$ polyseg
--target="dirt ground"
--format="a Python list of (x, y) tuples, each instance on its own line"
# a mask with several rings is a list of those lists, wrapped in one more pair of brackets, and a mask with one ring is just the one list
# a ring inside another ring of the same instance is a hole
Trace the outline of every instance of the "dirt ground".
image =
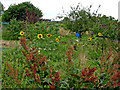
[(17, 45), (18, 47), (20, 44), (20, 42), (19, 41), (9, 40), (11, 41), (7, 40), (0, 40), (0, 48), (5, 48), (5, 47), (9, 48), (13, 48)]

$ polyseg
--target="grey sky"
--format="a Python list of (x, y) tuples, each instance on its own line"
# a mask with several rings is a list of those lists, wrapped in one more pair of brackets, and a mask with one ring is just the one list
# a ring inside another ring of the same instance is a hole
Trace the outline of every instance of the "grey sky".
[[(99, 13), (103, 15), (104, 14), (108, 16), (111, 16), (115, 18), (116, 19), (118, 19), (118, 3), (120, 0), (0, 0), (4, 6), (6, 11), (7, 8), (8, 10), (8, 7), (12, 4), (16, 4), (26, 1), (30, 1), (30, 2), (41, 10), (42, 10), (44, 16), (42, 17), (44, 18), (51, 19), (55, 19), (55, 18), (59, 13), (62, 14), (63, 12), (63, 10), (64, 8), (65, 12), (69, 12), (70, 8), (70, 6), (75, 6), (80, 2), (83, 7), (89, 7), (92, 3), (92, 7), (91, 12), (96, 11), (100, 3), (101, 6), (98, 12)], [(62, 10), (62, 6), (63, 8)]]

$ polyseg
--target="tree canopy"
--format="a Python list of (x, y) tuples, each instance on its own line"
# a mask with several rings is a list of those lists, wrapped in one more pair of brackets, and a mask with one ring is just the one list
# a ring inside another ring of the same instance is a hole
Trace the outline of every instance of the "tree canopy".
[(10, 5), (8, 9), (4, 11), (4, 14), (2, 16), (2, 20), (6, 22), (10, 22), (10, 19), (16, 18), (16, 20), (21, 20), (22, 21), (27, 20), (27, 17), (29, 20), (32, 11), (32, 13), (33, 13), (31, 18), (36, 18), (34, 17), (41, 18), (43, 16), (42, 12), (40, 11), (42, 10), (40, 10), (33, 5), (32, 3), (28, 2), (24, 2), (17, 5), (15, 3), (14, 5)]

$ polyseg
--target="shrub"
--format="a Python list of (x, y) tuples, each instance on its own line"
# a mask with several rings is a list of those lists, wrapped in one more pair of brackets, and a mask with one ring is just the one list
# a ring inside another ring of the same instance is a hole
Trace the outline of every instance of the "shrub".
[[(22, 3), (21, 3), (17, 5), (15, 5), (15, 4), (10, 6), (8, 9), (9, 10), (4, 11), (4, 14), (2, 16), (2, 20), (6, 22), (10, 22), (10, 19), (16, 18), (16, 20), (23, 20), (23, 21), (27, 20), (26, 16), (27, 18), (27, 13), (28, 12), (31, 12), (32, 9), (32, 12), (33, 12), (35, 17), (41, 18), (43, 16), (41, 10), (40, 10), (34, 6), (34, 5), (29, 2), (24, 2)], [(26, 13), (26, 8), (27, 10), (27, 12)]]
[(82, 36), (82, 32), (89, 31), (89, 28), (93, 28), (92, 27), (96, 21), (96, 18), (95, 17), (91, 15), (90, 10), (90, 9), (92, 6), (91, 4), (89, 8), (85, 10), (86, 9), (81, 9), (79, 4), (75, 7), (71, 7), (72, 10), (70, 12), (65, 18), (64, 16), (63, 22), (66, 26), (66, 28), (71, 30), (71, 31), (79, 33), (80, 34), (79, 38), (80, 37)]
[(24, 22), (22, 21), (18, 21), (15, 19), (11, 19), (10, 21), (10, 25), (8, 26), (6, 31), (3, 31), (2, 37), (5, 38), (5, 37), (9, 39), (10, 40), (20, 40), (18, 38), (20, 35), (20, 31), (23, 30), (24, 26)]
[(86, 31), (90, 31), (94, 33), (95, 34), (99, 33), (99, 32), (103, 34), (103, 38), (117, 39), (118, 37), (118, 32), (120, 27), (118, 25), (117, 19), (116, 21), (113, 17), (109, 16), (108, 18), (106, 15), (101, 16), (101, 14), (99, 14), (97, 15), (98, 10), (100, 6), (100, 4), (97, 10), (91, 14), (90, 11), (90, 10), (92, 6), (91, 4), (90, 7), (87, 9), (81, 9), (79, 5), (79, 4), (75, 7), (71, 7), (72, 10), (64, 17), (65, 16), (57, 16), (60, 18), (65, 18), (62, 20), (63, 24), (62, 26), (65, 25), (64, 28), (67, 29), (71, 30), (71, 31), (79, 33), (79, 37), (81, 37), (83, 32), (84, 34)]
[(108, 38), (114, 40), (112, 39), (116, 40), (118, 38), (118, 34), (119, 30), (120, 27), (118, 27), (118, 23), (117, 20), (116, 20), (110, 16), (111, 17), (107, 17), (106, 15), (101, 16), (103, 17), (99, 16), (95, 17), (98, 18), (96, 20), (96, 24), (95, 22), (93, 28), (90, 28), (90, 32), (91, 31), (95, 34), (102, 33), (102, 37), (103, 39)]

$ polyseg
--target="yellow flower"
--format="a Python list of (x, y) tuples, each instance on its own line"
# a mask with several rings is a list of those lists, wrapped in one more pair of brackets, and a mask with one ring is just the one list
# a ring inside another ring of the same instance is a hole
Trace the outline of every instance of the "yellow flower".
[(98, 33), (98, 36), (101, 36), (101, 33)]
[(88, 38), (89, 41), (93, 40), (91, 39), (93, 38)]
[(60, 36), (57, 37), (60, 38)]
[(21, 30), (20, 35), (24, 35), (24, 32), (22, 31)]
[(56, 42), (59, 42), (59, 40), (60, 39), (56, 38)]
[(47, 37), (51, 37), (53, 35), (47, 34)]
[(39, 39), (43, 38), (43, 35), (42, 34), (38, 34), (37, 37)]
[(79, 45), (77, 42), (77, 47)]

